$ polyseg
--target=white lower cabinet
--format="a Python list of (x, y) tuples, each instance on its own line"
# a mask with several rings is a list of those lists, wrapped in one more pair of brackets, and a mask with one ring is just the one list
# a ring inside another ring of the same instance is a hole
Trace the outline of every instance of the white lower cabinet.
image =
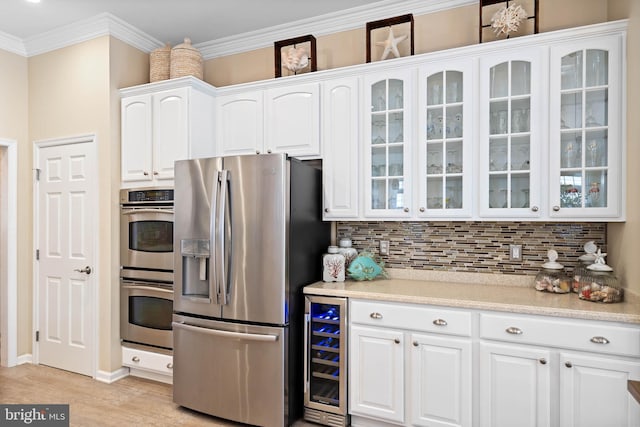
[(479, 411), (480, 427), (525, 426), (538, 427), (552, 426), (569, 427), (635, 427), (640, 425), (640, 407), (627, 391), (627, 381), (640, 379), (640, 328), (605, 322), (521, 315), (480, 313)]
[(640, 406), (627, 391), (627, 380), (640, 378), (640, 362), (637, 358), (633, 361), (610, 357), (605, 357), (576, 353), (560, 352), (560, 426), (565, 427), (640, 426)]
[(352, 425), (373, 426), (396, 425), (419, 426), (471, 426), (472, 410), (472, 374), (471, 314), (452, 310), (436, 309), (410, 304), (377, 303), (362, 301), (352, 301), (350, 307), (351, 322), (349, 371), (350, 377), (349, 403)]
[(353, 325), (350, 331), (351, 342), (350, 349), (350, 376), (351, 380), (350, 401), (351, 413), (373, 417), (377, 419), (399, 422), (404, 422), (404, 335), (401, 331), (364, 327)]
[(495, 344), (480, 343), (480, 381), (480, 426), (487, 427), (543, 427), (551, 425), (551, 384), (550, 351), (542, 348)]
[(127, 347), (122, 347), (122, 364), (130, 369), (130, 375), (158, 381), (171, 384), (173, 377), (173, 359), (172, 355), (159, 353), (138, 349)]
[(471, 426), (472, 406), (472, 368), (471, 352), (472, 345), (470, 340), (425, 334), (413, 333), (411, 337), (410, 362), (409, 404), (411, 408), (409, 425), (431, 427)]

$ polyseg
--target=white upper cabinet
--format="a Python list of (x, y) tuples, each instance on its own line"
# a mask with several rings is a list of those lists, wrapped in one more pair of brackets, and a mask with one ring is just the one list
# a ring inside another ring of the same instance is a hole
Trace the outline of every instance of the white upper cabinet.
[(194, 78), (189, 77), (139, 86), (122, 90), (121, 111), (121, 178), (123, 187), (148, 186), (173, 186), (174, 162), (182, 159), (213, 156), (215, 152), (214, 117), (214, 101), (212, 87)]
[(263, 91), (249, 91), (239, 94), (218, 96), (216, 100), (217, 112), (217, 123), (216, 130), (220, 154), (225, 155), (256, 154), (263, 150), (264, 120)]
[(409, 218), (414, 214), (411, 210), (412, 205), (411, 190), (412, 176), (411, 163), (413, 144), (413, 114), (414, 74), (411, 68), (402, 70), (366, 75), (364, 81), (363, 142), (363, 170), (364, 194), (365, 218), (393, 218), (398, 219)]
[(360, 79), (356, 77), (347, 77), (330, 80), (323, 82), (321, 115), (322, 121), (323, 183), (323, 218), (327, 220), (358, 218), (359, 210), (359, 113), (359, 87)]
[(292, 157), (309, 158), (317, 158), (321, 155), (320, 144), (320, 83), (315, 82), (307, 84), (296, 84), (263, 89), (254, 89), (227, 94), (223, 92), (217, 96), (217, 138), (220, 149), (219, 154), (224, 156), (233, 155), (271, 153), (285, 153)]
[(533, 46), (527, 49), (510, 50), (482, 57), (480, 64), (480, 94), (479, 119), (480, 151), (478, 159), (480, 175), (478, 196), (480, 217), (493, 217), (537, 218), (543, 214), (541, 203), (544, 186), (540, 183), (547, 163), (543, 163), (545, 125), (543, 102), (546, 92), (546, 79), (542, 71), (546, 63), (540, 48)]
[(470, 217), (472, 213), (473, 190), (472, 185), (473, 160), (472, 153), (473, 146), (472, 142), (474, 121), (472, 104), (473, 96), (474, 60), (463, 60), (425, 65), (419, 69), (418, 108), (418, 155), (416, 183), (418, 191), (418, 207), (416, 215), (420, 217)]
[(320, 83), (297, 84), (267, 89), (265, 93), (265, 132), (264, 151), (286, 153), (292, 157), (315, 158), (319, 157), (321, 153), (320, 146)]
[(551, 47), (550, 136), (550, 216), (558, 218), (619, 218), (624, 216), (623, 205), (624, 194), (625, 152), (623, 124), (624, 113), (622, 91), (623, 78), (622, 37), (613, 35), (557, 45)]

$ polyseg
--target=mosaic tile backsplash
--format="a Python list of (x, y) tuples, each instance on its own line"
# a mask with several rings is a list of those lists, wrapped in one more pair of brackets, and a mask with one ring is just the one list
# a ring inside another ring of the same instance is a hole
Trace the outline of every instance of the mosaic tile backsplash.
[[(350, 237), (357, 251), (367, 250), (379, 256), (379, 240), (390, 241), (390, 255), (381, 257), (387, 268), (400, 268), (510, 274), (536, 274), (540, 269), (540, 265), (546, 261), (548, 249), (555, 249), (559, 255), (559, 262), (570, 268), (576, 264), (578, 257), (584, 253), (583, 243), (592, 240), (606, 253), (606, 223), (503, 222), (337, 222), (337, 238)], [(510, 261), (509, 256), (509, 244), (522, 244), (522, 261)]]

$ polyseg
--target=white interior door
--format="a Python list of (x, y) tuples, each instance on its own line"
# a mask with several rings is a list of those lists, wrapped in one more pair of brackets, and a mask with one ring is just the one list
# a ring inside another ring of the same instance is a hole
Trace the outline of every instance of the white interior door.
[(96, 213), (94, 200), (97, 184), (94, 141), (90, 138), (76, 141), (61, 141), (57, 144), (37, 148), (36, 162), (39, 173), (36, 189), (37, 202), (36, 207), (36, 248), (39, 253), (39, 259), (36, 263), (37, 279), (37, 301), (38, 363), (90, 376), (94, 376), (95, 319), (96, 305), (95, 301), (94, 242), (97, 231), (93, 217)]

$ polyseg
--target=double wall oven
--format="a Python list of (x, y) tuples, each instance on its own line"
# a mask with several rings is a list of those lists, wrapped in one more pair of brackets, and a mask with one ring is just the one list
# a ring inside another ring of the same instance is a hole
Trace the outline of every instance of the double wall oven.
[(121, 215), (120, 222), (120, 258), (121, 262), (120, 279), (120, 306), (121, 314), (120, 331), (123, 344), (132, 346), (143, 345), (171, 351), (173, 344), (172, 327), (173, 295), (173, 261), (174, 190), (154, 188), (121, 189), (120, 198)]

